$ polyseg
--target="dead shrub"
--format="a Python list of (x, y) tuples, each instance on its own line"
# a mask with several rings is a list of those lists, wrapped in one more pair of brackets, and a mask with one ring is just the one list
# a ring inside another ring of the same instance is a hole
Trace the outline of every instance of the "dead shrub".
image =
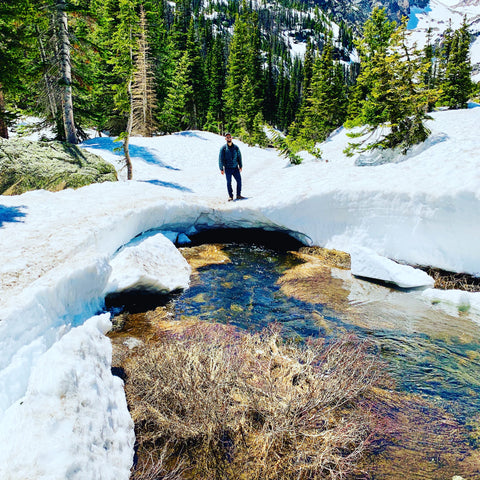
[(273, 328), (258, 334), (246, 334), (222, 325), (205, 324), (190, 328), (181, 334), (165, 334), (157, 343), (144, 347), (126, 363), (126, 393), (134, 422), (140, 451), (152, 453), (166, 448), (171, 458), (181, 458), (186, 468), (182, 478), (270, 480), (291, 479), (339, 479), (352, 472), (381, 423), (371, 407), (374, 387), (380, 384), (384, 375), (378, 358), (370, 353), (370, 344), (349, 335), (328, 346), (317, 340), (300, 344), (282, 341), (279, 329)]
[(455, 289), (471, 292), (480, 292), (480, 278), (464, 273), (455, 273), (433, 268), (425, 268), (424, 270), (435, 280), (434, 287), (440, 289), (446, 290)]

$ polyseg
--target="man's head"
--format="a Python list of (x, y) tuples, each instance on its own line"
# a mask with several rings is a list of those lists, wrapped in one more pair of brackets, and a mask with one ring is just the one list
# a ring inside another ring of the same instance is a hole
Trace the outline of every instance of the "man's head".
[(227, 143), (227, 144), (231, 144), (232, 142), (232, 137), (230, 133), (226, 133), (225, 135), (225, 139)]

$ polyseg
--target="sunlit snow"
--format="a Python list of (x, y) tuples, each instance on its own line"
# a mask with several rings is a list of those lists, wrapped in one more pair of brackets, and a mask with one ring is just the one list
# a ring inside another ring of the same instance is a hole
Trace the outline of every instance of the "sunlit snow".
[[(415, 147), (404, 156), (399, 154), (345, 156), (342, 152), (349, 140), (344, 129), (337, 130), (322, 146), (323, 160), (307, 158), (302, 165), (292, 166), (272, 149), (251, 148), (238, 141), (243, 157), (244, 201), (227, 202), (225, 179), (218, 170), (218, 151), (224, 141), (220, 135), (197, 131), (152, 138), (131, 138), (134, 181), (124, 181), (125, 173), (111, 137), (89, 139), (82, 146), (114, 163), (120, 171), (121, 181), (54, 193), (38, 191), (0, 199), (1, 284), (0, 303), (0, 450), (0, 479), (128, 479), (134, 444), (133, 430), (119, 379), (110, 374), (110, 343), (103, 334), (109, 327), (108, 315), (103, 314), (105, 292), (119, 287), (128, 275), (130, 285), (140, 284), (163, 290), (188, 284), (188, 268), (166, 237), (151, 236), (144, 242), (162, 239), (154, 248), (142, 248), (140, 238), (134, 241), (135, 261), (121, 262), (122, 248), (143, 232), (164, 232), (171, 240), (213, 227), (254, 227), (289, 232), (303, 242), (351, 252), (364, 247), (378, 256), (409, 265), (429, 265), (452, 271), (480, 274), (480, 161), (478, 131), (480, 108), (474, 105), (468, 110), (435, 113), (429, 125), (433, 133), (426, 143)], [(469, 302), (471, 309), (480, 308), (479, 295), (429, 290), (417, 294), (426, 301), (456, 306)], [(157, 261), (157, 272), (148, 271), (151, 263)]]

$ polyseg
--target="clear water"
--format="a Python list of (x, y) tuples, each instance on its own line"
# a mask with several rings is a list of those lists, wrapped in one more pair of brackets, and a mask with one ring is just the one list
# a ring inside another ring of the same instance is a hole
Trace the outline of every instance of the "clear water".
[(221, 247), (231, 262), (201, 267), (193, 277), (191, 287), (174, 298), (169, 307), (177, 320), (197, 319), (231, 324), (243, 329), (256, 331), (273, 322), (281, 323), (286, 336), (296, 337), (321, 336), (330, 339), (349, 332), (373, 341), (404, 399), (391, 415), (402, 423), (395, 439), (366, 463), (363, 479), (378, 480), (423, 479), (427, 480), (452, 479), (455, 474), (467, 479), (480, 478), (480, 335), (480, 318), (473, 313), (446, 312), (425, 300), (416, 292), (405, 292), (353, 278), (348, 270), (323, 269), (313, 283), (311, 278), (293, 285), (293, 289), (286, 293), (280, 286), (284, 274), (303, 263), (296, 256), (259, 246), (229, 243)]
[[(311, 293), (313, 301), (304, 299), (305, 294), (292, 296), (284, 293), (278, 282), (284, 273), (302, 262), (293, 255), (250, 245), (226, 244), (223, 249), (231, 263), (203, 266), (190, 287), (174, 301), (175, 318), (179, 320), (192, 318), (231, 324), (247, 330), (259, 330), (273, 322), (281, 323), (285, 335), (299, 337), (322, 336), (328, 339), (350, 332), (373, 341), (396, 383), (396, 389), (405, 394), (405, 404), (399, 405), (394, 417), (405, 424), (399, 428), (398, 438), (364, 467), (368, 473), (360, 478), (381, 480), (420, 479), (430, 480), (449, 479), (461, 474), (465, 479), (480, 478), (480, 456), (478, 448), (480, 433), (480, 319), (472, 313), (447, 312), (423, 299), (417, 292), (405, 292), (353, 278), (348, 271), (332, 269), (325, 278), (325, 285), (316, 285)], [(319, 289), (326, 301), (318, 302)]]
[[(300, 337), (315, 336), (336, 337), (339, 333), (353, 332), (362, 337), (373, 339), (380, 349), (382, 358), (388, 360), (392, 373), (403, 390), (445, 400), (445, 406), (466, 417), (480, 411), (480, 329), (478, 324), (467, 315), (454, 317), (418, 299), (418, 295), (371, 284), (364, 288), (366, 298), (361, 302), (353, 300), (349, 312), (338, 312), (328, 305), (302, 301), (283, 294), (277, 281), (284, 272), (300, 262), (296, 257), (260, 247), (229, 244), (223, 248), (230, 258), (231, 263), (202, 267), (198, 278), (175, 302), (176, 319), (191, 317), (235, 325), (247, 330), (258, 330), (273, 322), (281, 323), (286, 335)], [(350, 280), (367, 285), (366, 281)]]

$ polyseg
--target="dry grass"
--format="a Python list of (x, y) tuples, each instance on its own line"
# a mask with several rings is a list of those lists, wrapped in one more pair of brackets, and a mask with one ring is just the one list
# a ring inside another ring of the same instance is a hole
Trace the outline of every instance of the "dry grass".
[(298, 254), (306, 256), (312, 256), (321, 261), (325, 266), (338, 268), (343, 269), (351, 269), (351, 264), (350, 255), (344, 252), (332, 249), (328, 249), (320, 247), (313, 246), (311, 247), (304, 247), (300, 248)]
[(467, 274), (447, 272), (442, 270), (432, 268), (424, 269), (435, 281), (434, 287), (440, 289), (448, 290), (451, 289), (455, 289), (472, 292), (480, 292), (480, 278), (471, 276)]
[(126, 392), (136, 430), (137, 440), (142, 459), (161, 451), (162, 465), (176, 465), (175, 458), (183, 461), (183, 472), (172, 478), (269, 480), (296, 479), (341, 479), (354, 470), (376, 432), (382, 425), (371, 406), (372, 391), (384, 378), (378, 359), (369, 353), (369, 345), (349, 335), (328, 347), (317, 341), (301, 346), (281, 341), (279, 330), (273, 329), (254, 335), (240, 333), (232, 328), (219, 325), (202, 324), (179, 334), (163, 334), (158, 343), (144, 348), (126, 362)]

